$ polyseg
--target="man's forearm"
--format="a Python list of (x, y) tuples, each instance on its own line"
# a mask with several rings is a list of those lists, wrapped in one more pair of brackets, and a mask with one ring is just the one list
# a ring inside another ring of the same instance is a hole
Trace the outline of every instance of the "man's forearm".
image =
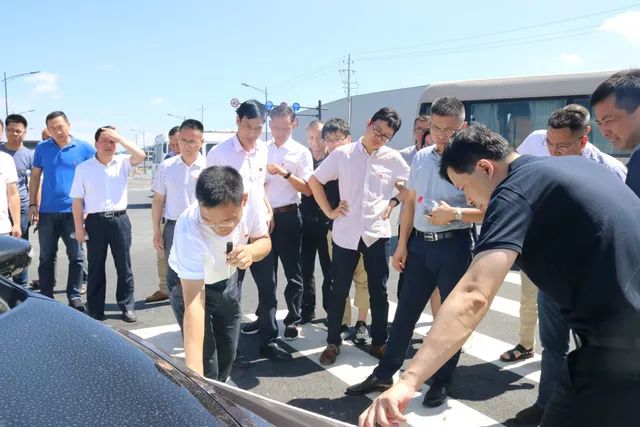
[(9, 212), (14, 223), (20, 224), (20, 214), (21, 216), (20, 207), (20, 197), (15, 182), (8, 185), (12, 186), (7, 188), (8, 198)]
[(155, 193), (152, 202), (152, 225), (154, 233), (160, 233), (161, 229), (161, 222), (163, 210), (163, 206), (164, 204), (157, 193)]
[(412, 192), (408, 190), (403, 207), (400, 223), (400, 227), (398, 239), (398, 244), (407, 245), (411, 232), (413, 228), (413, 223), (415, 208), (415, 201)]
[(254, 262), (260, 261), (266, 257), (270, 252), (272, 247), (271, 240), (268, 236), (264, 236), (254, 240), (248, 245), (251, 249), (252, 257)]
[(79, 198), (74, 198), (72, 204), (72, 212), (74, 223), (75, 229), (79, 229), (84, 227), (83, 201), (83, 199)]
[(462, 221), (469, 223), (482, 223), (484, 216), (484, 212), (476, 208), (461, 208), (462, 214)]
[(127, 151), (131, 156), (130, 162), (133, 167), (141, 163), (146, 157), (145, 152), (133, 143), (123, 138), (119, 142)]
[(316, 177), (312, 175), (309, 180), (309, 185), (312, 191), (313, 196), (316, 202), (326, 216), (328, 217), (330, 212), (333, 210), (327, 198), (326, 193), (324, 187)]
[(37, 208), (39, 205), (39, 201), (40, 197), (39, 196), (41, 184), (41, 169), (35, 168), (35, 166), (32, 170), (32, 175), (30, 179), (29, 186), (29, 200), (30, 205), (35, 205)]
[(185, 308), (183, 322), (185, 361), (186, 366), (201, 375), (204, 375), (203, 357), (204, 337), (205, 309), (204, 280), (191, 280), (181, 279)]

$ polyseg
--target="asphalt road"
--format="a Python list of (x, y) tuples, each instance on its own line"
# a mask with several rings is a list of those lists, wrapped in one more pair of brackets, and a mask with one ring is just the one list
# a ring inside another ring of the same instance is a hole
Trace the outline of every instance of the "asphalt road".
[[(426, 385), (407, 410), (410, 425), (449, 426), (483, 426), (512, 425), (511, 419), (517, 411), (531, 405), (536, 399), (540, 365), (539, 346), (534, 358), (515, 364), (505, 364), (497, 360), (500, 353), (513, 346), (517, 340), (520, 276), (513, 271), (508, 276), (488, 314), (465, 347), (450, 390), (451, 398), (441, 408), (427, 409), (421, 405), (423, 393), (428, 389)], [(343, 346), (337, 363), (329, 368), (320, 365), (318, 358), (325, 345), (324, 313), (318, 300), (317, 321), (303, 327), (302, 338), (282, 344), (294, 352), (294, 360), (289, 363), (276, 362), (258, 357), (257, 336), (241, 336), (240, 347), (251, 363), (250, 368), (233, 370), (230, 380), (240, 387), (264, 396), (350, 423), (356, 423), (358, 415), (368, 406), (375, 395), (353, 397), (344, 395), (345, 387), (361, 381), (371, 373), (377, 361), (363, 348), (348, 343)], [(122, 321), (115, 300), (115, 271), (110, 255), (107, 260), (106, 325), (134, 331), (180, 360), (184, 355), (179, 331), (168, 303), (144, 304), (145, 297), (157, 289), (157, 273), (155, 253), (151, 243), (149, 179), (132, 178), (129, 187), (129, 214), (133, 231), (132, 257), (138, 322), (130, 325)], [(243, 287), (243, 311), (246, 321), (252, 320), (257, 303), (257, 290), (249, 273)], [(61, 241), (58, 256), (56, 300), (67, 303), (64, 288), (66, 281), (67, 261)], [(418, 347), (431, 322), (430, 312), (427, 308), (419, 321), (414, 336), (414, 348)], [(392, 268), (388, 288), (391, 321), (395, 310), (397, 274)], [(30, 278), (37, 277), (37, 236), (32, 236), (31, 241), (35, 248), (36, 258), (30, 268)], [(286, 306), (281, 285), (278, 294), (279, 319), (284, 318)], [(316, 270), (317, 282), (322, 283), (319, 266)], [(281, 267), (278, 282), (285, 283)]]

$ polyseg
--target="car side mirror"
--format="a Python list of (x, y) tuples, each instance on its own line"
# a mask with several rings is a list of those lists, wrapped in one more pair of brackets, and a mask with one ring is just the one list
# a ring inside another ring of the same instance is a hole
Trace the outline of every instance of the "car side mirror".
[(31, 246), (29, 242), (25, 240), (9, 236), (0, 236), (0, 275), (7, 277), (10, 277), (20, 272), (29, 266), (31, 259)]

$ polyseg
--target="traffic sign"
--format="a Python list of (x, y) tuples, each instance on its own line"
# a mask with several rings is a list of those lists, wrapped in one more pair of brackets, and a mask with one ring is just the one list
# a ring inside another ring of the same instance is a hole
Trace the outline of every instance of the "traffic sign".
[(270, 111), (274, 106), (272, 101), (267, 100), (265, 103), (265, 107), (267, 111)]
[(237, 108), (239, 107), (241, 103), (240, 102), (237, 98), (232, 98), (230, 102), (230, 103), (233, 108)]
[(300, 104), (296, 102), (292, 104), (292, 108), (294, 112), (297, 112), (300, 108)]

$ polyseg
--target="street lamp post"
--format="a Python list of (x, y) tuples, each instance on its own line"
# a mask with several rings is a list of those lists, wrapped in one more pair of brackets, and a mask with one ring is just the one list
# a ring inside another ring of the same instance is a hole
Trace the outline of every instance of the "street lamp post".
[[(265, 107), (268, 100), (268, 93), (267, 88), (265, 85), (264, 90), (246, 83), (242, 82), (241, 85), (258, 91), (264, 94), (265, 98)], [(268, 138), (267, 121), (266, 117), (264, 118), (265, 124), (264, 122), (265, 130), (265, 142)]]
[(3, 81), (4, 85), (5, 111), (5, 117), (9, 115), (8, 110), (8, 103), (7, 86), (7, 82), (16, 78), (24, 76), (36, 74), (40, 73), (40, 71), (33, 71), (31, 72), (23, 73), (7, 77), (6, 72), (4, 72), (4, 76)]
[(168, 116), (180, 119), (183, 121), (187, 120), (186, 119), (186, 116), (182, 116), (176, 115), (169, 113), (167, 113)]
[(145, 134), (145, 130), (139, 130), (131, 128), (129, 129), (133, 132), (136, 133), (136, 138), (138, 134), (142, 134), (142, 138), (143, 150), (145, 154), (145, 157), (143, 165), (144, 172), (146, 175), (147, 169), (147, 154), (146, 145)]

